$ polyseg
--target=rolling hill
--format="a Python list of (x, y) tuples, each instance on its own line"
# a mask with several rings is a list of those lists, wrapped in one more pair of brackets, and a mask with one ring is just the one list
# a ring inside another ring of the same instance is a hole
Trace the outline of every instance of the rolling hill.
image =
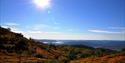
[[(108, 61), (107, 63), (111, 61), (113, 62), (111, 63), (116, 63), (122, 62), (124, 63), (125, 61), (122, 61), (125, 59), (124, 48), (123, 51), (117, 51), (108, 49), (100, 48), (95, 48), (87, 46), (81, 45), (83, 46), (69, 45), (61, 45), (45, 44), (38, 41), (35, 41), (31, 38), (28, 39), (24, 37), (21, 33), (17, 33), (13, 32), (9, 28), (7, 29), (0, 27), (0, 63), (7, 63), (5, 62), (12, 63), (19, 63), (17, 62), (24, 63), (28, 63), (26, 62), (30, 63), (34, 62), (45, 63), (70, 63), (68, 62), (73, 63), (79, 63), (75, 61), (79, 60), (82, 63), (89, 62), (93, 57), (94, 61), (97, 60), (99, 61), (95, 63), (100, 63), (101, 61), (101, 59), (106, 58), (106, 59)], [(119, 61), (115, 62), (117, 60), (114, 60), (115, 59), (119, 59), (118, 60)], [(107, 58), (109, 58), (111, 57), (111, 59), (108, 59)], [(113, 60), (110, 60), (112, 59), (113, 58)], [(92, 63), (94, 63), (93, 61)]]

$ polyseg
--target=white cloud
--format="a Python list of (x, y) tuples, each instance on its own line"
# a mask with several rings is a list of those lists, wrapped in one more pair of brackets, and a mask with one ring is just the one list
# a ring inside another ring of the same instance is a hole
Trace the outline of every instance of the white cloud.
[(10, 22), (12, 23), (6, 23), (3, 25), (12, 26), (18, 26), (20, 24), (14, 23)]
[(109, 27), (109, 29), (118, 29), (125, 30), (125, 27)]
[(60, 34), (62, 32), (49, 32), (37, 31), (28, 31), (28, 33), (39, 34)]
[(12, 32), (21, 33), (25, 33), (22, 31), (17, 27), (9, 26), (3, 25), (0, 27), (6, 28), (10, 28)]
[(8, 26), (3, 25), (0, 27), (6, 28), (10, 28)]
[[(62, 39), (63, 41), (63, 39), (67, 40), (65, 39), (69, 40), (125, 40), (124, 37), (125, 39), (125, 36), (123, 34), (121, 35), (112, 35), (114, 36), (110, 35), (101, 35), (95, 34), (97, 35), (91, 34), (68, 34), (60, 32), (47, 32), (39, 30), (40, 29), (35, 30), (25, 29), (27, 30), (23, 31), (18, 27), (7, 26), (3, 26), (1, 27), (8, 28), (12, 28), (10, 29), (14, 32), (21, 33), (26, 37), (29, 38), (30, 37), (36, 39)], [(87, 30), (91, 32), (102, 33), (115, 33), (115, 34), (125, 33), (125, 31), (118, 32), (114, 32), (103, 30)], [(47, 27), (49, 26), (47, 25), (43, 25), (45, 26), (41, 25), (46, 28)], [(39, 28), (39, 25), (38, 26)], [(41, 29), (41, 26), (40, 27)]]
[(121, 35), (123, 36), (112, 36), (108, 35), (110, 36), (98, 35), (94, 35), (90, 34), (92, 35), (88, 34), (84, 35), (86, 34), (69, 34), (54, 32), (39, 32), (37, 33), (27, 33), (23, 34), (27, 37), (30, 37), (36, 39), (54, 39), (65, 40), (125, 40), (124, 37), (125, 39), (125, 36)]
[(57, 30), (61, 28), (57, 26), (52, 26), (45, 24), (36, 24), (34, 25), (25, 27), (27, 28), (27, 29), (35, 31), (40, 31), (38, 30), (44, 31)]
[(121, 31), (117, 32), (112, 31), (102, 30), (92, 29), (94, 30), (87, 30), (90, 32), (102, 33), (106, 33), (117, 34), (125, 33), (125, 31)]
[(25, 27), (29, 30), (40, 30), (49, 29), (51, 27), (49, 25), (43, 24), (36, 24), (34, 25)]
[(6, 28), (10, 28), (12, 32), (20, 33), (24, 33), (24, 31), (21, 31), (19, 27), (18, 29), (19, 24), (18, 23), (8, 22), (9, 23), (5, 23), (1, 24), (1, 27)]

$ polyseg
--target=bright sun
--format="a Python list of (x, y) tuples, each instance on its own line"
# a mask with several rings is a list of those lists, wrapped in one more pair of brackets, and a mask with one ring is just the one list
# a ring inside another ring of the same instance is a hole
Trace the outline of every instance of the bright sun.
[(40, 8), (44, 9), (50, 7), (50, 0), (33, 0), (34, 4)]

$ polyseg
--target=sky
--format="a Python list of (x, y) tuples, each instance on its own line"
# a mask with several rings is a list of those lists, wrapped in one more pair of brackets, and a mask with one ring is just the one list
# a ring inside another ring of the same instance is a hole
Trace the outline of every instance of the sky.
[(125, 40), (125, 0), (0, 0), (0, 26), (6, 28), (10, 27), (13, 32), (22, 33), (25, 37), (29, 38), (30, 37), (34, 39), (58, 39), (77, 40)]

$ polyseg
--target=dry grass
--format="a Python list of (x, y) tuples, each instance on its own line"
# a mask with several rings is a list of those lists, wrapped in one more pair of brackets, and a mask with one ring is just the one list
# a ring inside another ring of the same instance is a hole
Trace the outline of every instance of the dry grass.
[(101, 57), (93, 58), (83, 58), (79, 60), (75, 60), (70, 62), (71, 63), (125, 63), (125, 52), (122, 53), (114, 54)]
[(21, 61), (22, 62), (33, 62), (44, 61), (48, 59), (41, 58), (43, 59), (40, 58), (28, 56), (21, 56), (14, 54), (16, 55), (12, 54), (8, 54), (10, 55), (6, 54), (8, 55), (5, 54), (0, 52), (0, 63), (17, 63)]

